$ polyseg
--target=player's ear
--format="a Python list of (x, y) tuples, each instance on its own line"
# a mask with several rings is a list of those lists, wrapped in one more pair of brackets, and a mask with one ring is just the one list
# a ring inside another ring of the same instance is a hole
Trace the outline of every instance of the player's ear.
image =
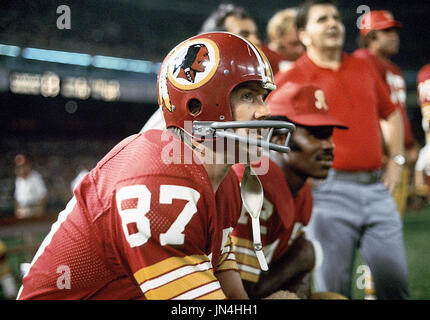
[(305, 29), (299, 29), (298, 32), (298, 37), (301, 43), (306, 47), (310, 45), (311, 43), (311, 39), (306, 32)]

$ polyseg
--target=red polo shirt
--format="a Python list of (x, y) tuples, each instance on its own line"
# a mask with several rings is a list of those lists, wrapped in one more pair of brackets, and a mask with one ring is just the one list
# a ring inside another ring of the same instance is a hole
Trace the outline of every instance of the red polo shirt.
[(305, 52), (295, 63), (292, 68), (286, 72), (279, 72), (275, 77), (275, 83), (278, 87), (287, 82), (309, 83), (319, 87), (324, 91), (329, 109), (328, 113), (348, 126), (350, 130), (334, 130), (333, 139), (335, 146), (333, 168), (338, 170), (349, 171), (372, 171), (382, 167), (382, 151), (379, 119), (388, 117), (396, 108), (386, 91), (380, 78), (367, 62), (346, 53), (342, 53), (342, 61), (338, 70), (322, 68), (313, 63)]
[(388, 60), (384, 60), (375, 55), (371, 54), (367, 49), (358, 49), (352, 54), (355, 56), (363, 59), (369, 62), (374, 67), (381, 78), (387, 91), (390, 96), (392, 102), (397, 106), (402, 116), (404, 128), (405, 149), (413, 146), (414, 142), (410, 121), (407, 115), (406, 108), (406, 93), (407, 91), (405, 78), (401, 70), (392, 62)]

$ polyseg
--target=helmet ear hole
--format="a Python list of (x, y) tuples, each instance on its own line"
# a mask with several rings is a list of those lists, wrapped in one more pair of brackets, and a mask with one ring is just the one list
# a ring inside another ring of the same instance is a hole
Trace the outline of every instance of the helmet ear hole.
[(190, 99), (187, 104), (187, 108), (189, 112), (192, 116), (196, 116), (200, 113), (202, 108), (202, 104), (201, 104), (200, 100), (193, 98), (194, 99)]

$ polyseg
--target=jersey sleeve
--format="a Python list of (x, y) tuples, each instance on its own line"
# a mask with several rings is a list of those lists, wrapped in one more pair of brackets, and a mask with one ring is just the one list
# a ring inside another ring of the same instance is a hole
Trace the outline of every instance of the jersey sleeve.
[(300, 222), (305, 226), (308, 224), (311, 217), (313, 204), (312, 192), (310, 187), (308, 183), (305, 183), (305, 184), (300, 191), (297, 196), (295, 200), (296, 208), (296, 221)]
[(239, 272), (238, 266), (236, 260), (233, 243), (231, 236), (231, 234), (229, 233), (226, 240), (222, 250), (221, 256), (217, 265), (214, 272), (216, 273), (231, 270)]
[(395, 111), (397, 110), (397, 106), (391, 101), (389, 90), (384, 84), (382, 78), (378, 75), (376, 71), (369, 66), (369, 70), (373, 75), (375, 83), (375, 91), (377, 96), (378, 106), (378, 111), (379, 117), (385, 119)]
[(240, 192), (240, 184), (239, 179), (234, 170), (230, 169), (228, 173), (218, 188), (216, 193), (217, 211), (220, 213), (217, 215), (221, 218), (219, 222), (221, 225), (222, 230), (221, 249), (221, 254), (216, 267), (215, 273), (230, 270), (238, 271), (239, 272), (234, 251), (234, 247), (231, 235), (232, 231), (236, 226), (240, 216), (242, 207), (242, 202)]
[[(259, 279), (261, 273), (261, 269), (257, 258), (254, 249), (252, 235), (252, 227), (248, 215), (247, 211), (243, 208), (242, 213), (237, 226), (234, 230), (232, 234), (232, 239), (234, 246), (234, 252), (241, 278), (244, 280), (256, 283)], [(264, 235), (262, 235), (262, 241), (265, 242)]]
[(225, 296), (214, 274), (214, 268), (208, 250), (209, 211), (206, 207), (206, 196), (193, 188), (193, 184), (185, 179), (169, 177), (149, 176), (118, 186), (112, 205), (115, 211), (113, 224), (114, 228), (114, 240), (117, 244), (120, 257), (128, 267), (144, 295), (148, 299), (224, 299)]
[(308, 224), (310, 220), (312, 212), (313, 202), (312, 193), (309, 185), (310, 184), (306, 183), (302, 188), (297, 195), (295, 199), (295, 220), (294, 224), (289, 241), (290, 246), (296, 238), (297, 239), (303, 232), (302, 228)]

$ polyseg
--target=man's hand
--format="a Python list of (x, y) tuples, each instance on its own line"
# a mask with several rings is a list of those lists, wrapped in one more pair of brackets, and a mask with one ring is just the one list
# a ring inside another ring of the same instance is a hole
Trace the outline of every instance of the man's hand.
[(390, 192), (392, 194), (400, 181), (401, 177), (402, 169), (403, 167), (395, 162), (393, 159), (389, 159), (384, 169), (384, 172), (382, 178), (382, 182), (384, 185)]
[(289, 283), (287, 287), (288, 291), (294, 292), (300, 299), (309, 299), (311, 295), (311, 274), (309, 271), (298, 276)]
[(279, 290), (289, 288), (289, 285), (295, 283), (294, 281), (305, 274), (311, 272), (315, 264), (315, 254), (313, 246), (311, 242), (307, 240), (304, 234), (302, 234), (296, 238), (285, 255), (269, 266), (269, 270), (261, 273), (258, 283), (252, 283), (249, 281), (244, 281), (244, 284), (251, 299), (259, 299)]

